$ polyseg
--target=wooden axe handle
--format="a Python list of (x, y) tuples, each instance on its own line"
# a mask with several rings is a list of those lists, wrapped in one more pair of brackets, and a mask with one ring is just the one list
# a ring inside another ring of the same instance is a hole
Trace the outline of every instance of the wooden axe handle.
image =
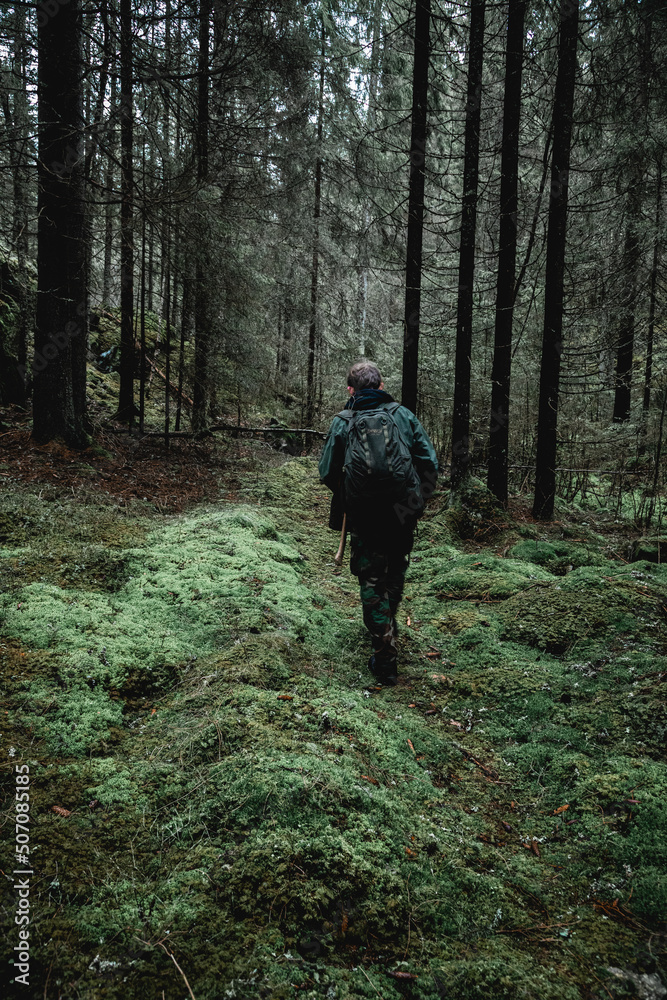
[(346, 519), (346, 513), (344, 513), (339, 546), (334, 559), (335, 564), (339, 566), (342, 564), (343, 557), (345, 549), (347, 532)]

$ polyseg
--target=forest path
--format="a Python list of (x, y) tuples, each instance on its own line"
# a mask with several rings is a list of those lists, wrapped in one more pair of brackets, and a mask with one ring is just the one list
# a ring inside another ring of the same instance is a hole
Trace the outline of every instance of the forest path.
[[(631, 976), (661, 975), (662, 921), (667, 899), (667, 768), (664, 757), (667, 575), (662, 567), (609, 560), (603, 538), (579, 522), (545, 528), (500, 518), (477, 485), (453, 508), (438, 496), (420, 526), (401, 614), (402, 684), (370, 691), (356, 579), (332, 566), (337, 536), (327, 528), (328, 498), (310, 458), (238, 474), (221, 499), (168, 517), (29, 487), (3, 496), (2, 637), (8, 795), (16, 762), (29, 763), (31, 776), (36, 978), (58, 977), (64, 998), (180, 996), (185, 984), (163, 946), (170, 948), (198, 998), (431, 999), (443, 996), (577, 1000), (634, 988)], [(460, 539), (485, 533), (493, 544)]]

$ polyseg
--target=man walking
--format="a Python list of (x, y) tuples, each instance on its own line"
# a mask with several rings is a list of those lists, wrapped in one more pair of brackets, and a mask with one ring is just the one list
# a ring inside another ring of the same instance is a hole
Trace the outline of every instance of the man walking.
[(397, 680), (396, 612), (401, 599), (417, 520), (423, 511), (424, 500), (435, 488), (438, 465), (433, 445), (420, 423), (411, 411), (399, 404), (386, 392), (379, 369), (369, 361), (353, 364), (348, 373), (349, 399), (344, 410), (334, 416), (319, 464), (320, 479), (334, 492), (334, 506), (339, 500), (351, 538), (350, 571), (359, 578), (364, 623), (371, 635), (373, 652), (368, 665), (371, 672), (383, 684), (395, 684)]

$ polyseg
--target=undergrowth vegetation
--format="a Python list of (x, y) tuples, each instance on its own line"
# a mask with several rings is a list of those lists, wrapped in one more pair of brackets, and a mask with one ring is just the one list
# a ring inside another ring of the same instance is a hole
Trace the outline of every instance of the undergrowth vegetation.
[[(326, 529), (328, 498), (311, 459), (296, 459), (259, 473), (250, 468), (235, 496), (176, 516), (158, 516), (144, 503), (121, 511), (107, 503), (18, 490), (0, 501), (1, 661), (3, 666), (5, 827), (12, 823), (13, 764), (30, 764), (34, 877), (31, 974), (36, 996), (160, 1000), (162, 996), (208, 998), (437, 1000), (443, 997), (545, 1000), (662, 995), (667, 904), (667, 711), (665, 707), (667, 568), (614, 558), (626, 542), (622, 523), (603, 533), (565, 508), (550, 527), (513, 519), (495, 507), (479, 483), (454, 499), (438, 494), (421, 522), (400, 617), (401, 682), (394, 690), (370, 688), (355, 578), (332, 563), (338, 539)], [(9, 892), (2, 901), (7, 952), (14, 946), (13, 901)]]

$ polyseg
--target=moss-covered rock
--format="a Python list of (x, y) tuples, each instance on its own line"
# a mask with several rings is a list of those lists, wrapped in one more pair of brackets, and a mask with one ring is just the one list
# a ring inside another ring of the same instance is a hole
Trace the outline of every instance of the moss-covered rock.
[(629, 548), (629, 557), (632, 562), (639, 561), (645, 561), (653, 563), (662, 563), (667, 562), (667, 538), (659, 537), (644, 537), (634, 541)]
[(653, 621), (654, 602), (638, 589), (621, 585), (605, 584), (594, 571), (582, 569), (570, 573), (562, 583), (555, 583), (518, 594), (506, 601), (498, 611), (498, 618), (503, 635), (516, 641), (529, 643), (549, 652), (561, 654), (577, 646), (581, 650), (599, 642), (600, 635), (604, 634), (607, 647), (613, 643), (618, 648), (628, 637), (639, 638), (647, 635), (647, 624), (654, 634), (651, 638), (662, 638), (664, 634), (663, 624)]
[(490, 539), (507, 526), (507, 513), (484, 483), (474, 477), (468, 477), (456, 490), (452, 490), (449, 500), (449, 508), (446, 513), (445, 519), (452, 533), (460, 539)]
[(564, 540), (546, 541), (536, 539), (530, 541), (526, 540), (519, 542), (510, 549), (508, 554), (513, 559), (526, 561), (543, 567), (555, 575), (564, 575), (574, 569), (584, 566), (611, 566), (610, 562), (591, 546), (587, 546)]
[[(552, 582), (553, 578), (549, 573), (537, 566), (516, 560), (499, 558), (489, 554), (459, 554), (455, 560), (442, 561), (432, 570), (426, 583), (428, 589), (442, 599), (453, 598), (467, 598), (496, 600), (503, 599), (529, 588)], [(418, 567), (418, 576), (424, 579), (427, 568)]]

